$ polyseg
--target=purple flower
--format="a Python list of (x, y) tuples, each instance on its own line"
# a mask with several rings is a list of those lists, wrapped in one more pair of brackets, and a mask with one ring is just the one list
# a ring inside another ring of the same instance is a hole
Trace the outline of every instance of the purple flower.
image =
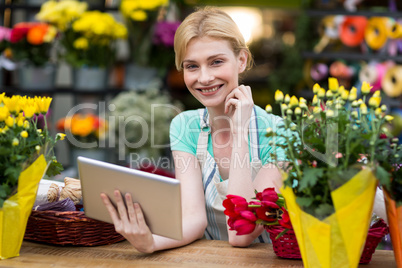
[(167, 47), (173, 47), (174, 41), (174, 36), (176, 31), (180, 24), (180, 22), (176, 22), (160, 21), (162, 22), (158, 22), (155, 26), (155, 30), (153, 39), (153, 43), (157, 45), (163, 45)]

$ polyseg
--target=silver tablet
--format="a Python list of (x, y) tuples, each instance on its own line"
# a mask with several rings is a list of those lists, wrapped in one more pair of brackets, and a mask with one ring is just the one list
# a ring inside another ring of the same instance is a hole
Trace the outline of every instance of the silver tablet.
[(119, 189), (123, 195), (130, 192), (134, 202), (138, 202), (141, 206), (146, 221), (152, 233), (177, 240), (182, 240), (182, 222), (180, 182), (175, 179), (141, 171), (121, 166), (96, 160), (80, 156), (77, 158), (79, 175), (81, 182), (84, 212), (86, 216), (109, 223), (113, 223), (109, 214), (101, 199), (100, 194), (105, 192), (110, 198), (115, 205), (113, 191)]

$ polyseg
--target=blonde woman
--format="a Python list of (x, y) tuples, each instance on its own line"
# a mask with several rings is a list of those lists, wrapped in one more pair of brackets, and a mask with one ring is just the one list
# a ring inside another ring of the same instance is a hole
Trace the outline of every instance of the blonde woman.
[(183, 239), (179, 241), (153, 235), (146, 224), (139, 204), (133, 204), (130, 194), (125, 196), (128, 206), (125, 208), (120, 191), (114, 194), (118, 209), (116, 212), (106, 195), (102, 196), (117, 229), (137, 250), (149, 253), (160, 250), (186, 245), (200, 238), (226, 240), (233, 246), (245, 247), (254, 242), (270, 242), (269, 237), (261, 225), (257, 226), (252, 234), (238, 236), (229, 229), (222, 202), (228, 194), (234, 194), (250, 198), (254, 196), (254, 190), (261, 191), (265, 188), (280, 184), (280, 175), (270, 156), (273, 150), (285, 160), (285, 155), (280, 149), (271, 147), (270, 138), (264, 136), (268, 127), (276, 130), (281, 121), (279, 117), (267, 114), (263, 109), (254, 105), (250, 86), (239, 84), (239, 76), (252, 66), (252, 57), (243, 37), (235, 23), (227, 14), (216, 8), (208, 7), (197, 10), (188, 16), (182, 23), (176, 32), (174, 45), (177, 69), (183, 73), (185, 83), (189, 91), (206, 109), (186, 111), (178, 115), (171, 123), (170, 134), (176, 177), (181, 182), (183, 222)]

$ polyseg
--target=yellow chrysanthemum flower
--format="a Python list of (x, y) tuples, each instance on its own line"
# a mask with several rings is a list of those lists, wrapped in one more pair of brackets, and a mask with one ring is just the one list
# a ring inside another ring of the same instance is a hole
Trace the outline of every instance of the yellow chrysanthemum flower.
[(278, 90), (277, 89), (275, 93), (275, 97), (274, 97), (276, 102), (278, 103), (283, 101), (284, 97), (284, 95), (282, 91)]
[(76, 39), (73, 44), (73, 45), (76, 49), (83, 50), (87, 50), (89, 48), (89, 44), (88, 39), (84, 37), (79, 37), (81, 38)]
[(368, 95), (370, 93), (372, 86), (370, 86), (370, 84), (365, 81), (364, 80), (361, 87), (361, 91), (363, 95)]
[(15, 121), (14, 117), (10, 116), (5, 120), (6, 125), (11, 128), (12, 127), (14, 126)]
[(9, 117), (10, 113), (7, 107), (5, 106), (0, 106), (0, 121), (4, 121), (5, 119)]
[(26, 131), (22, 131), (20, 134), (22, 138), (27, 138), (28, 136), (28, 132)]
[(380, 105), (381, 101), (381, 97), (371, 97), (369, 100), (369, 106), (373, 108), (378, 108)]
[(299, 106), (299, 102), (297, 97), (296, 96), (292, 96), (290, 99), (289, 106), (290, 104), (290, 108), (292, 108), (292, 109)]
[(17, 138), (13, 138), (12, 145), (13, 147), (14, 145), (14, 147), (19, 145), (19, 140)]
[(39, 112), (43, 114), (46, 114), (50, 106), (52, 100), (53, 99), (49, 97), (45, 97), (39, 98), (40, 97), (35, 97), (35, 101), (38, 107)]
[(339, 88), (339, 84), (337, 79), (332, 77), (331, 76), (328, 80), (328, 84), (329, 90), (333, 92), (333, 93), (337, 92), (338, 88)]

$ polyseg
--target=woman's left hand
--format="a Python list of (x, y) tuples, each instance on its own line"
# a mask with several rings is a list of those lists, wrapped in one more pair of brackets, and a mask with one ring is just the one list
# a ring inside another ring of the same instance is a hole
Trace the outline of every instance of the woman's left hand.
[(225, 102), (225, 113), (228, 114), (231, 119), (231, 124), (232, 122), (231, 129), (233, 134), (244, 133), (248, 130), (250, 119), (252, 111), (254, 104), (250, 86), (241, 85), (231, 91), (227, 96)]

